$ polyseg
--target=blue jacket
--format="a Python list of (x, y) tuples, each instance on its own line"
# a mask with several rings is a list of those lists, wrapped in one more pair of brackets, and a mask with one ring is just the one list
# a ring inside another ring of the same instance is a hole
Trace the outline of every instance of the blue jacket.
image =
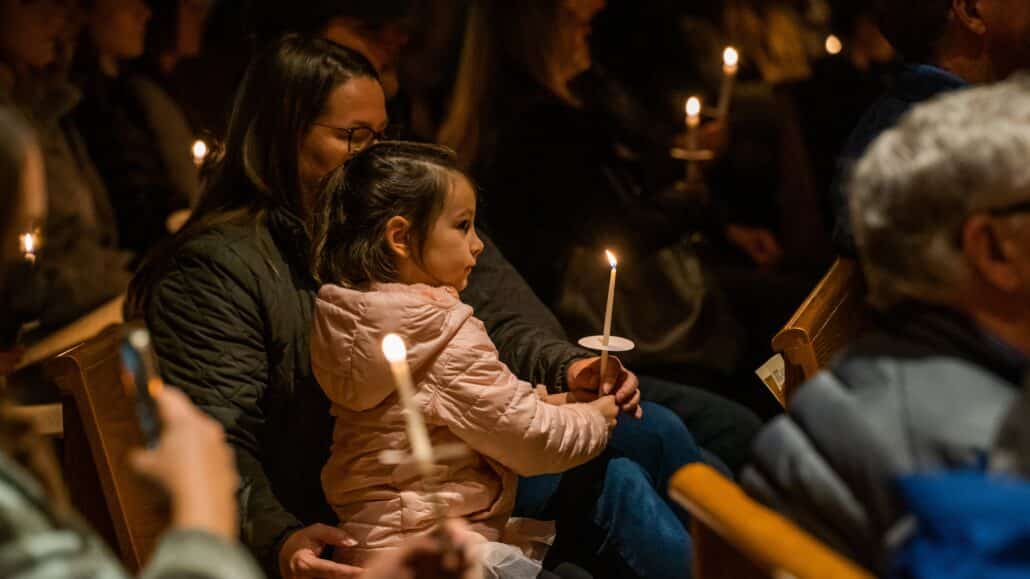
[(893, 560), (891, 576), (908, 579), (1005, 579), (1030, 576), (1030, 483), (1024, 480), (991, 477), (978, 472), (957, 472), (940, 474), (909, 476), (898, 480), (898, 488), (916, 524), (914, 535), (899, 551)]
[(970, 86), (965, 80), (945, 70), (929, 65), (905, 65), (897, 76), (894, 86), (878, 99), (865, 113), (849, 137), (838, 160), (837, 174), (831, 189), (836, 221), (833, 236), (837, 250), (843, 255), (854, 257), (857, 252), (854, 240), (848, 201), (849, 195), (847, 186), (852, 166), (862, 157), (868, 147), (884, 132), (895, 125), (912, 106), (943, 93)]

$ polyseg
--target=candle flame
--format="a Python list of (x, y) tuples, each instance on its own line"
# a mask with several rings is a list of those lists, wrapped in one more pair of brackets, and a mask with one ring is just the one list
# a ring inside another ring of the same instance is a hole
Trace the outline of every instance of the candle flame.
[(398, 362), (406, 360), (406, 347), (401, 337), (396, 334), (389, 334), (383, 339), (382, 346), (383, 353), (389, 362)]
[(614, 254), (610, 250), (605, 250), (608, 261), (613, 269), (617, 267), (617, 260)]
[(731, 47), (726, 47), (723, 53), (723, 58), (724, 64), (728, 67), (736, 67), (739, 62), (739, 53), (734, 47), (730, 46)]
[(843, 50), (843, 44), (841, 40), (835, 35), (830, 34), (826, 39), (825, 44), (826, 52), (831, 55), (835, 55), (840, 54)]
[(686, 114), (691, 117), (696, 117), (700, 115), (701, 109), (701, 101), (698, 97), (694, 96), (689, 98), (686, 103)]
[(20, 236), (21, 249), (23, 254), (29, 255), (34, 253), (36, 249), (36, 242), (35, 235), (31, 233), (26, 233)]
[(208, 146), (203, 140), (196, 140), (193, 144), (191, 148), (192, 154), (195, 160), (199, 162), (205, 159), (209, 151)]

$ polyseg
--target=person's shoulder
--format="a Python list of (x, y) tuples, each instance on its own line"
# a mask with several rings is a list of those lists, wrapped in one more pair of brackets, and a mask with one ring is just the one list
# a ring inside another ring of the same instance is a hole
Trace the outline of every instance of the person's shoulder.
[(285, 263), (266, 225), (258, 222), (226, 222), (213, 225), (185, 240), (173, 252), (171, 261), (176, 264), (203, 264), (211, 267), (224, 268), (239, 272), (243, 270), (259, 272), (285, 267)]
[(197, 232), (181, 243), (177, 253), (187, 255), (199, 254), (203, 255), (218, 254), (229, 251), (247, 253), (257, 250), (272, 239), (268, 227), (259, 221), (251, 221), (227, 221), (211, 225)]

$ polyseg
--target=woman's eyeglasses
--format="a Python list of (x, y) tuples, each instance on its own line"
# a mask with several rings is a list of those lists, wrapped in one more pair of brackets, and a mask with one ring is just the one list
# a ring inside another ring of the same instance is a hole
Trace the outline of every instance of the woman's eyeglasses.
[(376, 142), (387, 139), (389, 129), (380, 132), (366, 126), (361, 126), (350, 128), (338, 127), (320, 123), (314, 123), (315, 125), (330, 129), (342, 135), (346, 135), (349, 153), (355, 153)]

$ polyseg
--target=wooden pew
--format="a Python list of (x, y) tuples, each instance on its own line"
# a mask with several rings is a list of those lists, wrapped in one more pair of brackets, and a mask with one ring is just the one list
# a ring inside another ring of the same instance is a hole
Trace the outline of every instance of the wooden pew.
[(24, 368), (52, 357), (91, 338), (109, 326), (123, 322), (123, 309), (126, 296), (122, 295), (92, 311), (73, 322), (49, 335), (27, 349), (16, 369)]
[(61, 437), (63, 433), (64, 412), (61, 403), (54, 403), (23, 405), (15, 406), (13, 411), (17, 416), (29, 420), (33, 425), (36, 431), (45, 436)]
[(866, 322), (865, 288), (861, 270), (856, 262), (850, 259), (838, 258), (793, 316), (772, 340), (772, 349), (783, 356), (785, 363), (785, 381), (782, 394), (773, 392), (785, 407), (799, 386), (826, 365), (832, 357), (858, 336)]
[(692, 516), (691, 531), (694, 546), (693, 579), (780, 579), (789, 577), (795, 579), (873, 579), (871, 575), (851, 561), (837, 553), (780, 515), (751, 499), (736, 485), (705, 464), (691, 464), (674, 474), (670, 487), (670, 496), (688, 510)]
[(67, 398), (64, 407), (65, 446), (64, 453), (65, 474), (74, 505), (97, 530), (110, 541), (132, 573), (140, 569), (154, 549), (157, 538), (167, 525), (167, 509), (163, 493), (139, 478), (130, 468), (128, 458), (130, 450), (143, 446), (142, 434), (137, 426), (134, 399), (124, 390), (120, 377), (121, 367), (118, 349), (127, 325), (111, 326), (91, 339), (61, 354), (47, 364), (47, 373), (53, 377)]

